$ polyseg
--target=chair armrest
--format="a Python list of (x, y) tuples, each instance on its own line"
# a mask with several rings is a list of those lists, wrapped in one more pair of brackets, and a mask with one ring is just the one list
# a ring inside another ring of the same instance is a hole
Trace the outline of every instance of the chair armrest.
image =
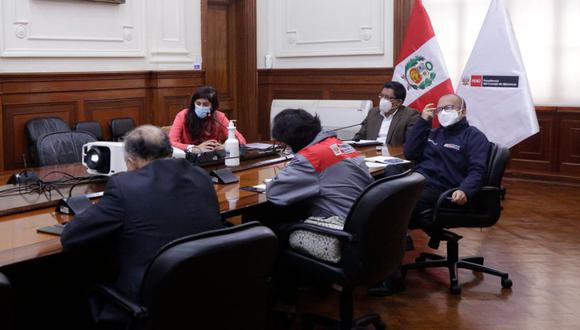
[(122, 308), (133, 315), (134, 317), (139, 318), (147, 316), (147, 310), (145, 307), (138, 304), (132, 301), (115, 290), (107, 286), (103, 285), (98, 285), (95, 287), (95, 291), (109, 299), (118, 306)]
[(433, 223), (437, 223), (436, 221), (439, 211), (440, 208), (444, 200), (456, 190), (459, 188), (452, 188), (447, 190), (440, 194), (439, 198), (437, 200), (433, 209), (432, 219)]
[(320, 234), (329, 235), (337, 238), (342, 241), (353, 242), (355, 238), (351, 234), (342, 230), (337, 230), (325, 227), (304, 223), (293, 224), (289, 229), (289, 233), (298, 230), (305, 230), (314, 232)]

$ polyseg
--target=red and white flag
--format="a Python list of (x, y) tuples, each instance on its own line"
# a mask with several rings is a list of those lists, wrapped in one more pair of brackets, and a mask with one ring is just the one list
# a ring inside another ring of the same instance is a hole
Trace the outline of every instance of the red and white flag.
[(404, 104), (420, 111), (429, 103), (437, 104), (438, 99), (442, 96), (454, 92), (452, 84), (439, 45), (432, 27), (430, 19), (423, 5), (421, 0), (416, 0), (408, 23), (402, 46), (399, 53), (392, 81), (398, 81), (407, 87), (407, 95)]

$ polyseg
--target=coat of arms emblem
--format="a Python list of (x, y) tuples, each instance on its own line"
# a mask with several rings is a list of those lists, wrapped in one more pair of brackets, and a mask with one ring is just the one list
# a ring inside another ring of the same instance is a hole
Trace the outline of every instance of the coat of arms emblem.
[(433, 64), (425, 59), (424, 57), (419, 55), (412, 58), (406, 63), (405, 67), (404, 74), (401, 78), (407, 81), (408, 89), (418, 89), (423, 90), (431, 86), (437, 74), (433, 70)]

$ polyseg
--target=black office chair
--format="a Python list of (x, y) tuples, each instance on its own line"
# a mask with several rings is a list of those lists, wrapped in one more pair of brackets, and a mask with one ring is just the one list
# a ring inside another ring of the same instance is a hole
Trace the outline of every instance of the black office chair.
[(502, 209), (501, 202), (503, 190), (501, 186), (502, 178), (510, 156), (508, 149), (493, 144), (489, 157), (487, 178), (484, 185), (473, 199), (462, 208), (447, 208), (443, 206), (446, 199), (456, 188), (448, 190), (441, 194), (434, 208), (423, 212), (420, 216), (424, 217), (423, 223), (432, 221), (433, 225), (429, 225), (429, 228), (423, 228), (430, 237), (429, 246), (435, 249), (439, 247), (440, 241), (447, 241), (447, 257), (429, 253), (421, 253), (415, 263), (402, 266), (404, 276), (409, 269), (421, 269), (439, 267), (445, 267), (449, 269), (450, 281), (450, 291), (454, 294), (460, 294), (461, 290), (458, 279), (458, 267), (486, 273), (501, 277), (501, 284), (503, 288), (511, 288), (513, 284), (507, 273), (483, 266), (484, 256), (458, 258), (458, 243), (463, 237), (445, 229), (451, 228), (472, 227), (491, 227), (498, 222)]
[(424, 177), (415, 173), (408, 175), (409, 172), (382, 179), (371, 184), (359, 197), (348, 214), (343, 231), (303, 223), (292, 226), (291, 230), (302, 229), (336, 237), (341, 241), (341, 260), (335, 265), (287, 248), (282, 254), (279, 264), (279, 271), (305, 278), (315, 278), (330, 284), (339, 284), (342, 288), (340, 295), (340, 322), (316, 316), (318, 320), (333, 326), (337, 325), (342, 329), (349, 329), (373, 324), (376, 329), (384, 329), (385, 325), (378, 314), (370, 314), (354, 320), (353, 315), (353, 293), (356, 286), (363, 285), (370, 287), (381, 281), (400, 266), (405, 247), (407, 229), (412, 210), (420, 195), (424, 184)]
[(135, 124), (132, 118), (119, 118), (111, 120), (110, 125), (112, 137), (112, 141), (122, 141), (125, 134), (135, 128)]
[(101, 126), (99, 122), (95, 121), (82, 121), (77, 123), (76, 123), (74, 127), (74, 130), (87, 132), (93, 135), (98, 141), (102, 141), (103, 139), (103, 134)]
[(265, 328), (267, 317), (267, 304), (270, 273), (277, 249), (277, 239), (272, 230), (253, 222), (229, 228), (211, 231), (178, 239), (161, 248), (147, 269), (140, 291), (140, 302), (130, 301), (108, 287), (101, 286), (98, 291), (133, 315), (133, 321), (129, 327), (135, 329), (221, 329), (225, 330), (234, 329), (256, 330)]
[(70, 130), (70, 126), (62, 119), (59, 117), (45, 117), (39, 118), (32, 119), (26, 122), (25, 126), (25, 130), (28, 141), (28, 155), (29, 159), (33, 165), (38, 165), (37, 158), (37, 143), (39, 138), (44, 135), (48, 133)]
[(63, 131), (61, 132), (55, 132), (46, 134), (39, 138), (37, 144), (38, 160), (37, 165), (42, 166), (80, 162), (82, 157), (82, 146), (87, 143), (97, 141), (91, 134), (80, 131)]
[(0, 323), (3, 330), (9, 330), (13, 329), (14, 316), (13, 313), (13, 305), (14, 299), (11, 284), (8, 278), (4, 274), (0, 273)]

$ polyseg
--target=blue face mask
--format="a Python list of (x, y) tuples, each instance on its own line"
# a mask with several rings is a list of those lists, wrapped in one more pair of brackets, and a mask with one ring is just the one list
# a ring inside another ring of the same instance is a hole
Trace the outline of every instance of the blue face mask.
[(195, 105), (195, 111), (196, 115), (199, 119), (203, 119), (209, 116), (209, 115), (211, 111), (211, 107), (207, 107)]

